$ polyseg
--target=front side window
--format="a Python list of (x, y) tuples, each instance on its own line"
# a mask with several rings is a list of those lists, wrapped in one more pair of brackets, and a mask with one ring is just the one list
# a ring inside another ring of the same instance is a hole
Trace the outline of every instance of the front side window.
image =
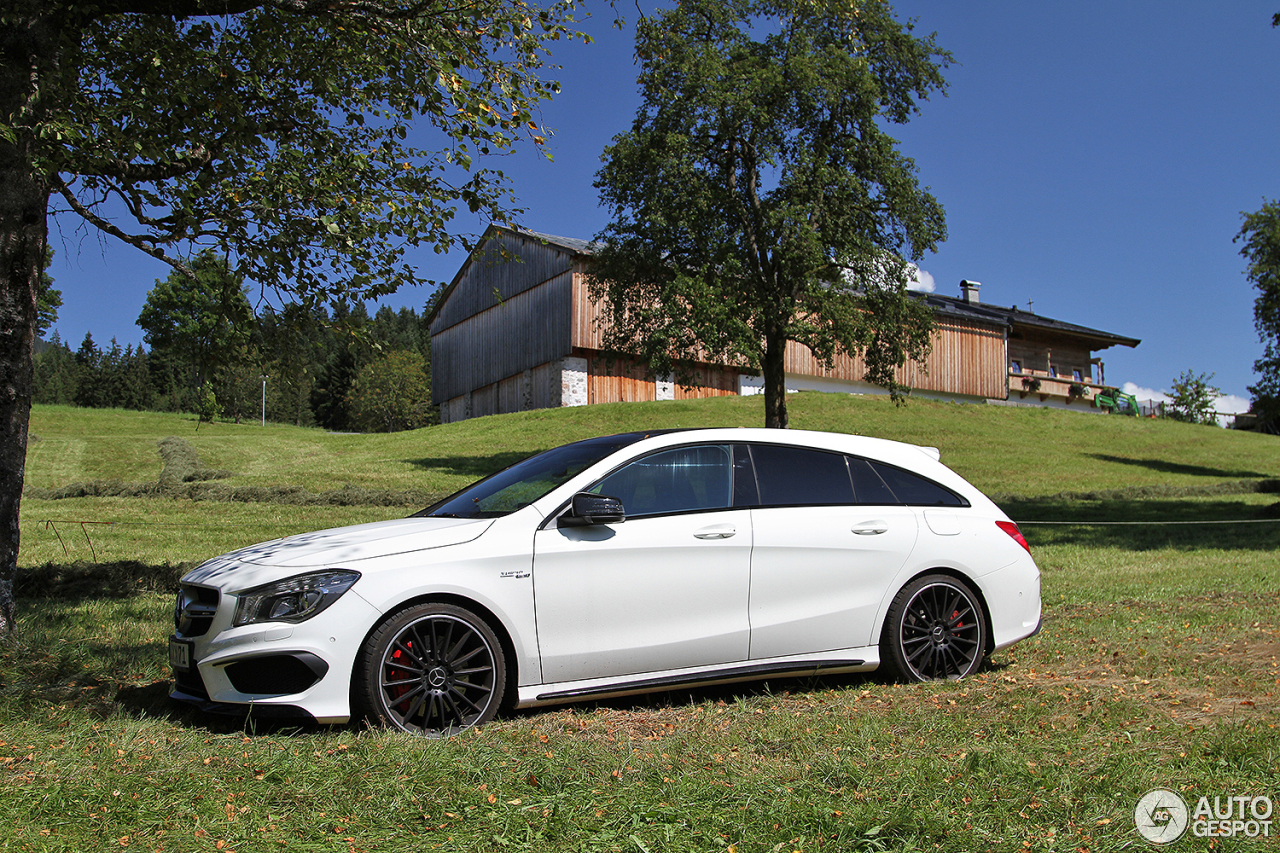
[(539, 499), (587, 468), (609, 455), (645, 437), (646, 433), (630, 433), (576, 442), (533, 456), (471, 486), (418, 513), (413, 517), (493, 518), (511, 513)]
[(702, 445), (665, 450), (634, 460), (611, 474), (589, 489), (592, 493), (620, 498), (628, 518), (642, 516), (727, 508), (732, 505), (733, 487), (732, 451), (730, 447), (722, 445)]

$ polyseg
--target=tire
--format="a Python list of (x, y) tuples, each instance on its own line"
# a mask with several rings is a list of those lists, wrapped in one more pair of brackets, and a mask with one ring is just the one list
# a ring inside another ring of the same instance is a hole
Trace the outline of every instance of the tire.
[(971, 675), (981, 667), (985, 658), (986, 640), (985, 616), (979, 598), (965, 582), (947, 575), (925, 575), (907, 584), (895, 597), (888, 612), (880, 640), (881, 665), (896, 679), (906, 681), (955, 680)]
[(357, 661), (357, 679), (354, 698), (372, 722), (422, 736), (436, 738), (449, 737), (492, 720), (502, 704), (507, 676), (502, 646), (493, 630), (481, 617), (463, 608), (448, 604), (428, 603), (408, 607), (391, 616), (374, 630), (366, 642)]

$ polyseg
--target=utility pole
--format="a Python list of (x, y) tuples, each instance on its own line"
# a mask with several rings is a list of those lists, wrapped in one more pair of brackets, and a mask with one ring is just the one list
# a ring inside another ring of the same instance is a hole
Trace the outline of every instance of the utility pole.
[(266, 382), (269, 377), (267, 374), (261, 374), (260, 377), (262, 381), (262, 426), (265, 427), (265, 413), (266, 405), (265, 396)]

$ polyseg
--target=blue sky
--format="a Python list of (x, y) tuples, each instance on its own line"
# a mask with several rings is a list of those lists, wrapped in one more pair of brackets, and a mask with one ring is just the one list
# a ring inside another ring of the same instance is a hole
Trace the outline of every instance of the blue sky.
[[(1261, 346), (1252, 325), (1253, 292), (1234, 241), (1241, 215), (1280, 195), (1280, 32), (1269, 25), (1280, 2), (1078, 2), (1070, 4), (936, 0), (900, 0), (894, 8), (955, 54), (946, 97), (935, 97), (909, 125), (894, 128), (902, 146), (947, 212), (949, 239), (920, 263), (939, 293), (958, 296), (960, 279), (980, 280), (982, 301), (1025, 307), (1032, 301), (1036, 313), (1142, 339), (1138, 347), (1103, 350), (1108, 382), (1132, 384), (1142, 398), (1166, 390), (1181, 371), (1212, 372), (1224, 393), (1244, 398)], [(543, 109), (554, 162), (523, 152), (495, 164), (511, 177), (531, 230), (588, 238), (607, 222), (592, 185), (601, 152), (615, 134), (628, 130), (638, 102), (632, 53), (634, 6), (626, 30), (615, 31), (606, 6), (586, 25), (596, 43), (557, 47), (562, 94)], [(50, 236), (57, 255), (52, 272), (65, 300), (56, 329), (73, 348), (89, 330), (97, 342), (139, 343), (143, 334), (134, 323), (149, 290), (168, 268), (68, 220)], [(424, 251), (414, 257), (426, 277), (448, 281), (464, 259)], [(427, 291), (398, 293), (389, 304), (422, 307)], [(460, 227), (480, 231), (485, 223), (463, 220)]]

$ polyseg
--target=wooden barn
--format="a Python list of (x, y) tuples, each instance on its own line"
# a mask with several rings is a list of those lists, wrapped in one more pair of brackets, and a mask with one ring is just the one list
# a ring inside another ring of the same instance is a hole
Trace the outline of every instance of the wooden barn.
[[(608, 361), (601, 354), (599, 307), (589, 296), (586, 277), (592, 254), (590, 242), (491, 226), (479, 246), (447, 287), (430, 317), (433, 398), (444, 422), (530, 409), (603, 403), (761, 393), (762, 378), (724, 365), (700, 365), (692, 389), (646, 375), (643, 367)], [(920, 294), (936, 312), (937, 326), (931, 354), (924, 363), (909, 363), (899, 371), (899, 381), (911, 387), (915, 395), (938, 399), (1088, 407), (1102, 386), (1101, 363), (1094, 353), (1114, 345), (1137, 346), (1138, 340), (979, 301), (979, 284), (962, 281), (962, 297)], [(787, 389), (858, 393), (886, 393), (860, 379), (866, 371), (858, 358), (840, 358), (828, 371), (802, 345), (790, 344), (787, 353)]]

